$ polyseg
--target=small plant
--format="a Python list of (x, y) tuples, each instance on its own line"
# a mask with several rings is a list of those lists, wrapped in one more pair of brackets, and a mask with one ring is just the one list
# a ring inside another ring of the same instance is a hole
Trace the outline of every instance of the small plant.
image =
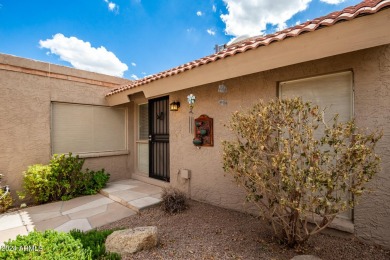
[(187, 198), (185, 194), (183, 192), (176, 188), (170, 187), (164, 187), (162, 193), (162, 199), (161, 208), (166, 212), (170, 214), (180, 213), (181, 212), (188, 208)]
[[(275, 100), (266, 103), (260, 102), (247, 112), (235, 112), (230, 122), (230, 128), (236, 135), (235, 141), (223, 141), (223, 165), (225, 172), (231, 173), (238, 184), (247, 191), (247, 200), (254, 202), (258, 206), (263, 217), (271, 223), (275, 233), (288, 245), (292, 247), (300, 245), (307, 241), (309, 237), (325, 229), (339, 213), (355, 206), (357, 197), (365, 191), (365, 184), (372, 179), (375, 173), (379, 171), (380, 158), (374, 152), (375, 146), (381, 137), (381, 133), (364, 134), (358, 129), (353, 121), (339, 123), (337, 115), (333, 117), (330, 124), (325, 122), (322, 111), (317, 107), (296, 97), (295, 99)], [(310, 226), (311, 221), (314, 225)]]
[(0, 251), (0, 259), (14, 260), (43, 259), (64, 259), (81, 260), (85, 259), (88, 260), (92, 259), (91, 254), (91, 250), (87, 249), (84, 249), (82, 243), (67, 233), (57, 232), (53, 230), (47, 230), (43, 232), (34, 231), (25, 236), (18, 235), (16, 239), (4, 243), (4, 245)]
[[(0, 186), (0, 213), (5, 212), (8, 208), (12, 206), (13, 202), (13, 200), (9, 190), (9, 187), (7, 186)], [(0, 174), (0, 183), (3, 176), (4, 175)]]
[(24, 178), (23, 185), (24, 191), (18, 193), (19, 197), (23, 200), (28, 193), (32, 197), (35, 203), (42, 203), (55, 200), (57, 197), (57, 192), (56, 188), (57, 188), (56, 180), (52, 177), (51, 168), (49, 165), (36, 164), (28, 167), (27, 171), (24, 172)]
[(105, 170), (103, 169), (99, 171), (91, 171), (87, 168), (85, 175), (86, 173), (86, 179), (89, 179), (89, 181), (85, 183), (85, 185), (82, 191), (83, 195), (90, 195), (95, 194), (100, 191), (103, 187), (104, 188), (110, 177), (110, 174), (105, 172)]
[(110, 175), (103, 170), (105, 169), (95, 172), (87, 169), (86, 172), (81, 171), (85, 160), (80, 158), (69, 153), (68, 155), (54, 155), (50, 161), (49, 165), (44, 165), (38, 164), (28, 167), (28, 170), (24, 172), (24, 180), (23, 185), (24, 191), (18, 193), (22, 200), (27, 195), (33, 198), (36, 203), (42, 203), (60, 200), (68, 200), (76, 196), (95, 194), (106, 185)]
[(105, 230), (101, 231), (93, 230), (85, 232), (78, 230), (71, 230), (69, 233), (73, 238), (80, 241), (85, 249), (91, 250), (92, 259), (103, 259), (120, 260), (121, 258), (119, 254), (114, 253), (106, 252), (105, 245), (105, 240), (110, 234), (114, 232), (114, 230)]

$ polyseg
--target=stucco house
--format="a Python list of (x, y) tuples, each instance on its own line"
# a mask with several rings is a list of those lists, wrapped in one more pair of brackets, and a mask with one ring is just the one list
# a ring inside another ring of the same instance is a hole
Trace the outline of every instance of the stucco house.
[[(0, 103), (0, 148), (0, 171), (6, 175), (6, 181), (16, 189), (21, 185), (21, 173), (28, 165), (47, 162), (53, 153), (73, 152), (87, 158), (87, 166), (104, 167), (110, 172), (113, 180), (131, 178), (161, 186), (169, 184), (183, 190), (193, 199), (236, 210), (251, 210), (249, 205), (244, 204), (244, 193), (235, 184), (230, 176), (224, 176), (221, 161), (221, 140), (231, 138), (231, 134), (224, 125), (233, 111), (250, 106), (260, 99), (267, 100), (279, 97), (301, 96), (328, 108), (346, 120), (354, 117), (360, 128), (382, 128), (384, 135), (376, 149), (382, 158), (382, 168), (370, 185), (374, 191), (363, 198), (354, 210), (341, 215), (334, 223), (335, 228), (352, 233), (363, 240), (390, 248), (390, 118), (390, 0), (366, 0), (359, 4), (270, 35), (248, 38), (230, 45), (214, 54), (136, 81), (131, 81), (23, 59), (6, 55), (0, 55)], [(192, 141), (198, 133), (193, 121), (204, 115), (201, 121), (208, 126), (204, 145), (197, 146)], [(196, 98), (193, 108), (188, 105), (186, 97), (192, 93)], [(177, 111), (169, 106), (175, 106), (180, 105)]]

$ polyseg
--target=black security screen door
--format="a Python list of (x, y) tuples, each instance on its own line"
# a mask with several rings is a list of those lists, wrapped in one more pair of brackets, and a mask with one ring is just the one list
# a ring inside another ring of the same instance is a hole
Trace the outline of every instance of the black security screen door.
[(156, 98), (158, 99), (149, 100), (149, 167), (149, 177), (158, 179), (163, 180), (169, 182), (170, 178), (169, 169), (169, 106), (169, 99), (167, 95), (166, 97)]

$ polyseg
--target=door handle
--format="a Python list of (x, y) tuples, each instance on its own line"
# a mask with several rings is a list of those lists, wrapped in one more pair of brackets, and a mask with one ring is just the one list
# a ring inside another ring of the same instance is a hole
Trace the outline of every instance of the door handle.
[(148, 140), (151, 141), (152, 141), (152, 135), (149, 135), (149, 136)]

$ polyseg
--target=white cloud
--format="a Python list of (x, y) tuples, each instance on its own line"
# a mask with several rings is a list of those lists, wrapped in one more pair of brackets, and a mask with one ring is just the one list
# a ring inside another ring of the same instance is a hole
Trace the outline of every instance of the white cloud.
[(135, 80), (138, 80), (140, 78), (136, 75), (134, 74), (133, 73), (130, 77)]
[(109, 51), (103, 46), (96, 48), (92, 47), (90, 43), (79, 39), (75, 37), (66, 37), (62, 34), (59, 33), (54, 35), (52, 39), (42, 40), (39, 41), (40, 47), (49, 49), (51, 53), (58, 55), (60, 59), (69, 62), (74, 68), (106, 74), (121, 77), (123, 77), (124, 71), (128, 70), (128, 66), (120, 61), (115, 55), (115, 54)]
[(108, 9), (111, 11), (113, 11), (118, 12), (119, 8), (119, 7), (116, 3), (108, 1), (109, 0), (104, 0), (104, 3), (105, 1), (108, 5)]
[(215, 4), (213, 4), (212, 7), (212, 11), (215, 12), (217, 11)]
[(207, 29), (207, 33), (210, 35), (214, 36), (216, 32), (212, 29)]
[(138, 65), (134, 62), (133, 62), (130, 64), (134, 67), (136, 67)]
[(330, 4), (336, 5), (346, 1), (347, 0), (320, 0), (320, 1), (325, 3)]
[(196, 15), (198, 16), (202, 16), (204, 14), (200, 11), (197, 11)]
[(108, 7), (110, 11), (113, 11), (115, 9), (116, 5), (115, 3), (110, 2), (109, 4), (108, 2)]
[(286, 21), (290, 19), (293, 15), (308, 8), (308, 4), (313, 0), (280, 0), (276, 1), (272, 0), (265, 0), (261, 1), (255, 0), (244, 1), (238, 0), (223, 0), (227, 6), (228, 14), (221, 14), (221, 19), (226, 25), (225, 32), (229, 35), (238, 36), (246, 34), (250, 36), (264, 34), (268, 23), (280, 29), (286, 28)]

